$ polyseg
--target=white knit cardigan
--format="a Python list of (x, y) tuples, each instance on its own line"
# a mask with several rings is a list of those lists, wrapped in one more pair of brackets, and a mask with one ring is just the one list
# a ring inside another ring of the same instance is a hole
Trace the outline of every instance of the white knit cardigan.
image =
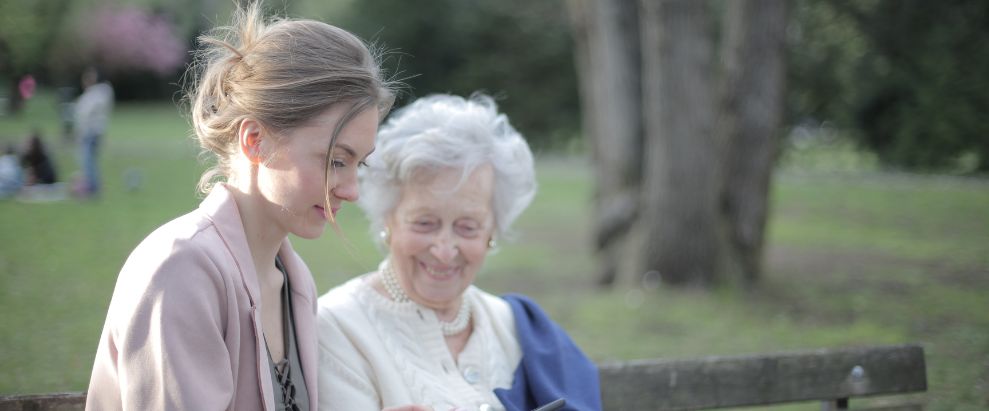
[(457, 409), (477, 410), (482, 409), (500, 410), (505, 409), (493, 393), (494, 388), (509, 388), (522, 354), (518, 343), (512, 310), (504, 300), (471, 286), (464, 293), (465, 300), (471, 304), (473, 331), (459, 358), (453, 358), (445, 343), (439, 321), (434, 312), (413, 302), (397, 303), (382, 295), (371, 287), (368, 274), (351, 280), (322, 296), (318, 301), (319, 373), (319, 410), (379, 410), (384, 407), (411, 404), (427, 405), (438, 411)]

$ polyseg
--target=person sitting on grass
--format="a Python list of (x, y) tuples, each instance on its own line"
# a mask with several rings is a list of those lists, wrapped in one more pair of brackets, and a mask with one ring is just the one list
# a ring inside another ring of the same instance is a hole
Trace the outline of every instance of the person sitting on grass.
[(28, 138), (25, 148), (21, 156), (21, 164), (25, 172), (25, 186), (40, 185), (50, 185), (57, 182), (57, 175), (55, 166), (52, 158), (41, 136), (40, 132), (34, 131)]
[(2, 156), (0, 156), (0, 198), (7, 198), (15, 196), (20, 190), (24, 181), (23, 171), (21, 167), (19, 158), (14, 144), (8, 143), (5, 148)]

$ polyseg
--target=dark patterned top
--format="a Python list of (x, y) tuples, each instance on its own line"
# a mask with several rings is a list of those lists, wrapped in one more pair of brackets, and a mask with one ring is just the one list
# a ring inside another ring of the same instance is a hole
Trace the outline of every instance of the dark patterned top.
[(294, 319), (292, 313), (291, 296), (288, 276), (280, 259), (276, 257), (276, 267), (283, 273), (284, 279), (282, 290), (283, 331), (285, 352), (285, 358), (275, 364), (268, 351), (269, 367), (271, 372), (276, 410), (281, 411), (309, 411), (310, 407), (307, 387), (304, 380), (295, 336)]

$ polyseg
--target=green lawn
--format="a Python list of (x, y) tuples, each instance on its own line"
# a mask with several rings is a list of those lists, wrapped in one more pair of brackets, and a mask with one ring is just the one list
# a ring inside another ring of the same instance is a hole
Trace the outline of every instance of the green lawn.
[[(478, 285), (492, 292), (524, 292), (539, 300), (593, 358), (600, 361), (637, 358), (721, 355), (869, 344), (923, 343), (928, 353), (929, 391), (924, 397), (930, 410), (973, 410), (989, 408), (989, 184), (986, 180), (880, 173), (871, 168), (838, 171), (804, 170), (790, 161), (777, 177), (774, 189), (765, 282), (753, 293), (646, 290), (625, 286), (606, 292), (594, 291), (592, 284), (590, 169), (582, 159), (539, 159), (540, 193), (516, 226), (520, 238), (490, 258)], [(171, 104), (118, 106), (103, 158), (106, 192), (100, 200), (45, 203), (0, 202), (0, 390), (2, 394), (84, 390), (117, 271), (131, 249), (156, 226), (196, 206), (195, 185), (203, 166), (196, 162), (197, 149), (185, 123)], [(340, 215), (343, 238), (330, 232), (318, 241), (295, 240), (294, 244), (313, 270), (320, 292), (376, 266), (380, 255), (370, 242), (365, 221), (355, 206), (347, 206)], [(0, 117), (0, 142), (19, 140), (35, 125), (40, 126), (57, 155), (63, 180), (77, 169), (71, 146), (60, 144), (53, 102), (44, 94), (19, 118)], [(142, 181), (138, 190), (125, 190), (124, 175), (139, 175)], [(817, 404), (808, 404), (795, 409), (819, 409)]]

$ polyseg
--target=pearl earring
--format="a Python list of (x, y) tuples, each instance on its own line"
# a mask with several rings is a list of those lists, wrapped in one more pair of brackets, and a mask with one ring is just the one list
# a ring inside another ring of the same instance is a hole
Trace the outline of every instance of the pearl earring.
[(488, 247), (489, 249), (493, 249), (497, 247), (498, 245), (495, 239), (494, 238), (490, 238), (488, 242)]
[(382, 242), (387, 244), (390, 240), (390, 233), (389, 229), (386, 227), (379, 232), (379, 236), (382, 241)]

